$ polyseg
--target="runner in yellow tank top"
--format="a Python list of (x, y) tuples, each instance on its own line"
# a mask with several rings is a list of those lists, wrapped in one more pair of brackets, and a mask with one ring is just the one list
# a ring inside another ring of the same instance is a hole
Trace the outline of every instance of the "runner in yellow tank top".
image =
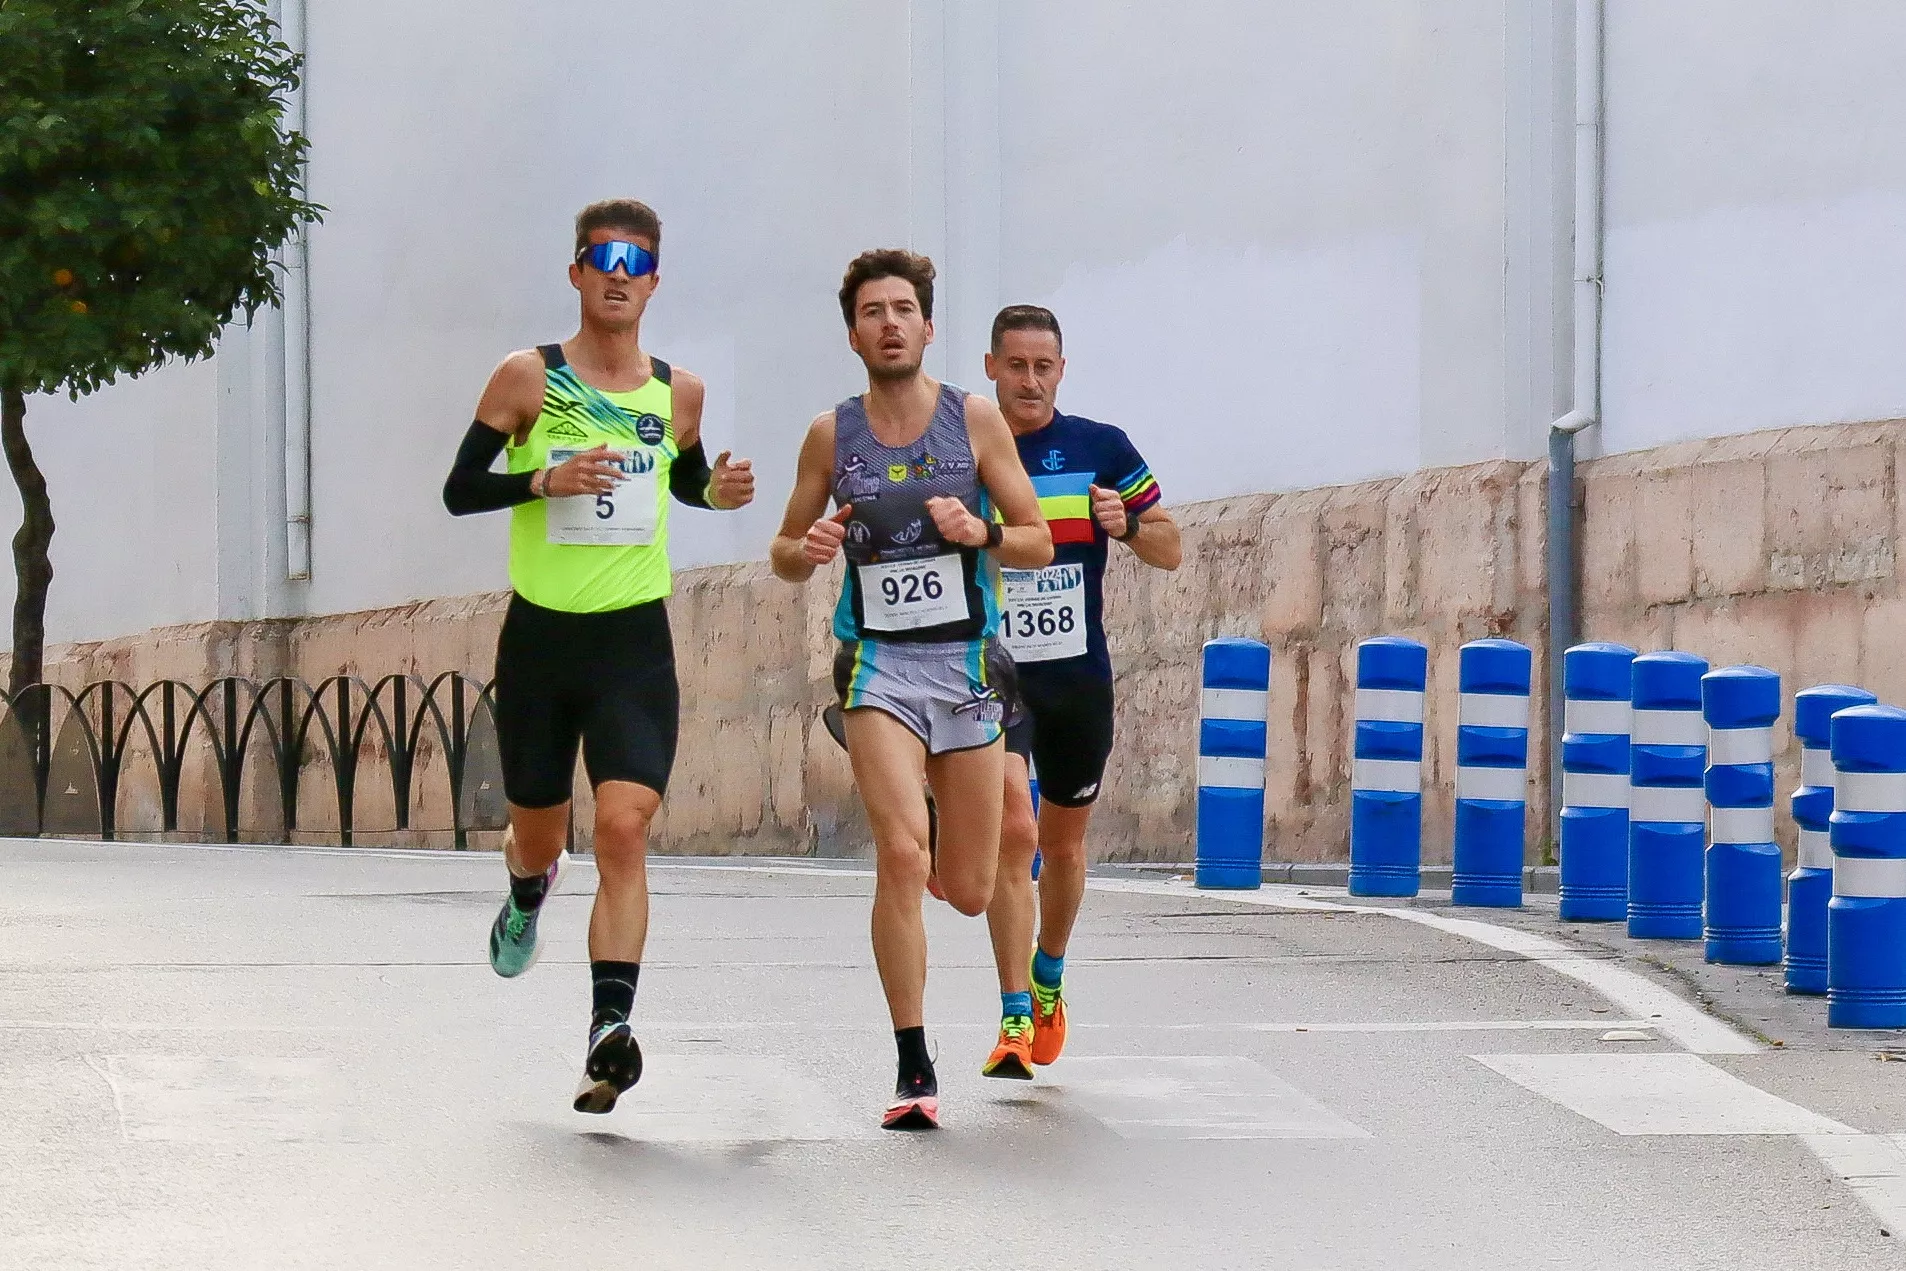
[[(566, 343), (513, 353), (493, 373), (446, 485), (444, 500), (454, 515), (511, 508), (510, 572), (513, 594), (500, 637), (494, 683), (498, 738), (511, 823), (503, 851), (511, 888), (491, 930), (490, 960), (498, 975), (520, 976), (537, 958), (539, 911), (561, 871), (574, 767), (579, 747), (595, 794), (594, 852), (599, 881), (589, 932), (593, 1006), (584, 1076), (573, 1103), (578, 1112), (607, 1112), (641, 1074), (641, 1054), (629, 1022), (647, 929), (646, 845), (674, 759), (679, 700), (665, 601), (671, 587), (667, 547), (670, 497), (693, 506), (731, 511), (753, 498), (752, 465), (723, 453), (710, 468), (699, 436), (705, 387), (700, 379), (642, 351), (640, 320), (657, 283), (660, 221), (645, 204), (617, 199), (579, 213), (570, 282), (580, 295), (581, 329)], [(490, 470), (507, 447), (507, 474)]]

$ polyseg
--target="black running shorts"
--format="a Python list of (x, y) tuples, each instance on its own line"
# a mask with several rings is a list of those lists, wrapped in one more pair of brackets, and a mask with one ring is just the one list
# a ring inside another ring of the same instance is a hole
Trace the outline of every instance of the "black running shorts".
[(499, 640), (495, 676), (496, 721), (505, 792), (511, 804), (528, 808), (554, 807), (570, 799), (578, 747), (592, 788), (607, 780), (630, 781), (664, 794), (678, 743), (679, 693), (665, 602), (660, 600), (604, 613), (572, 613), (546, 609), (513, 594)]
[(1034, 764), (1041, 799), (1062, 807), (1086, 807), (1097, 799), (1114, 738), (1114, 695), (1111, 681), (1091, 676), (1045, 676), (1020, 667), (1018, 689), (1022, 712), (1007, 728), (1007, 749)]

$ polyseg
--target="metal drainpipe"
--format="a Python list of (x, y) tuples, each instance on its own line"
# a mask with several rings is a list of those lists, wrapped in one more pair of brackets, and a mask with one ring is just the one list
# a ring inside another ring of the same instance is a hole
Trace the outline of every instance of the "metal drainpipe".
[[(309, 581), (312, 563), (311, 468), (312, 455), (311, 326), (308, 237), (302, 226), (284, 250), (285, 276), (283, 292), (285, 387), (285, 424), (283, 468), (286, 503), (286, 579), (292, 582)], [(283, 0), (280, 9), (283, 40), (302, 57), (307, 53), (307, 0)], [(308, 136), (305, 83), (308, 65), (300, 70), (300, 85), (293, 96), (289, 111), (292, 129)]]
[(1603, 203), (1604, 0), (1577, 0), (1575, 11), (1575, 166), (1572, 409), (1550, 425), (1547, 555), (1549, 646), (1549, 775), (1551, 843), (1559, 843), (1562, 779), (1561, 757), (1565, 699), (1563, 652), (1579, 640), (1578, 528), (1574, 499), (1575, 437), (1580, 431), (1600, 422)]

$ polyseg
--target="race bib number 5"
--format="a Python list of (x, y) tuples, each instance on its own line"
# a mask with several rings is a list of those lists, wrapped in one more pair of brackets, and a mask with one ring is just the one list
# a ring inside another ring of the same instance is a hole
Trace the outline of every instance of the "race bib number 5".
[[(616, 458), (623, 477), (612, 490), (601, 494), (554, 498), (547, 500), (547, 541), (553, 544), (626, 546), (645, 546), (654, 543), (658, 526), (658, 488), (654, 456), (643, 451), (613, 450), (609, 453)], [(580, 450), (551, 448), (548, 459), (551, 469), (575, 456)]]
[(1001, 630), (1002, 640), (1017, 662), (1031, 662), (1057, 660), (1083, 656), (1087, 651), (1083, 565), (1069, 564), (1034, 570), (1002, 570), (1005, 598)]
[(864, 629), (877, 632), (900, 632), (964, 620), (970, 617), (959, 555), (947, 554), (919, 559), (858, 566)]

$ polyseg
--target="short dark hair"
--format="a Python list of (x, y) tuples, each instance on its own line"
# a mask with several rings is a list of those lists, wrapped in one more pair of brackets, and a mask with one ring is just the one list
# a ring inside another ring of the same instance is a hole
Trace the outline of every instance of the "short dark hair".
[(842, 316), (849, 329), (853, 329), (858, 292), (865, 283), (889, 277), (901, 278), (911, 284), (924, 317), (931, 321), (933, 314), (933, 285), (937, 270), (929, 257), (903, 249), (876, 249), (862, 252), (848, 265), (839, 295)]
[(647, 204), (631, 199), (609, 199), (593, 203), (582, 209), (575, 218), (575, 245), (574, 258), (580, 260), (590, 247), (589, 237), (595, 230), (607, 228), (620, 230), (648, 238), (653, 246), (653, 253), (659, 262), (661, 242), (661, 223), (656, 213)]
[(1052, 333), (1063, 355), (1063, 337), (1059, 322), (1050, 309), (1035, 305), (1019, 304), (1006, 306), (996, 316), (992, 325), (990, 347), (995, 354), (999, 352), (1003, 335), (1012, 330), (1038, 330)]

